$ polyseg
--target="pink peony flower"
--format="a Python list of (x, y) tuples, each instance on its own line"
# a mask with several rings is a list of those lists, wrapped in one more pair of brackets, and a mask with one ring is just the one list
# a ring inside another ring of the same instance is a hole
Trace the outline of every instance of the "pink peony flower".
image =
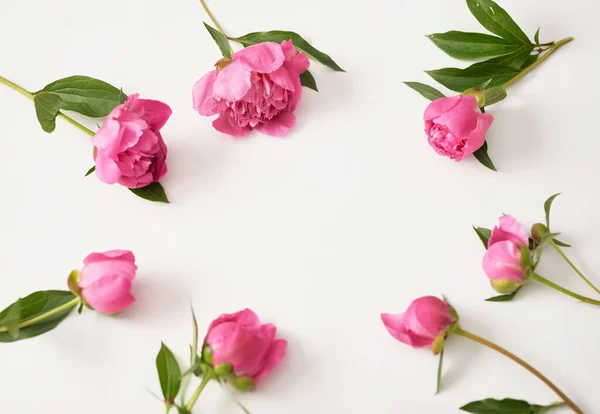
[(424, 296), (413, 301), (404, 313), (394, 314), (382, 313), (381, 318), (389, 333), (395, 338), (401, 342), (416, 348), (431, 346), (437, 337), (445, 335), (449, 327), (456, 321), (451, 311), (450, 307), (445, 301), (433, 296)]
[(491, 235), (488, 241), (488, 248), (498, 242), (508, 240), (518, 244), (527, 245), (529, 244), (529, 236), (525, 227), (525, 226), (520, 223), (512, 216), (508, 215), (505, 215), (499, 218), (499, 225), (494, 227)]
[(257, 315), (250, 308), (233, 314), (226, 314), (222, 315), (211, 323), (205, 341), (205, 346), (209, 347), (212, 354), (212, 366), (230, 365), (235, 376), (249, 378), (253, 386), (265, 379), (273, 369), (279, 365), (285, 356), (287, 347), (287, 341), (283, 339), (275, 339), (276, 327), (272, 324), (261, 324)]
[(495, 243), (489, 247), (484, 256), (482, 264), (484, 271), (488, 277), (494, 289), (500, 293), (507, 294), (514, 292), (523, 284), (527, 270), (522, 267), (520, 244), (514, 242), (509, 240), (495, 242)]
[(244, 136), (255, 128), (265, 134), (275, 136), (284, 136), (295, 124), (294, 112), (301, 98), (302, 90), (299, 75), (307, 70), (309, 62), (305, 52), (297, 52), (291, 41), (285, 41), (280, 45), (273, 42), (266, 42), (253, 45), (233, 54), (230, 59), (222, 59), (216, 64), (217, 68), (203, 76), (193, 87), (193, 106), (202, 116), (220, 115), (213, 122), (213, 127), (219, 131), (234, 136)]
[(460, 161), (477, 150), (484, 144), (486, 133), (493, 121), (493, 115), (481, 113), (476, 97), (472, 95), (457, 95), (459, 96), (440, 98), (430, 103), (427, 107), (424, 114), (425, 128), (429, 143), (438, 154), (447, 156), (456, 161)]
[(94, 310), (108, 315), (118, 313), (129, 307), (136, 300), (130, 292), (132, 283), (137, 269), (133, 252), (125, 250), (113, 250), (102, 253), (92, 253), (84, 259), (84, 265), (79, 278), (78, 285), (81, 290), (81, 296)]
[(160, 180), (167, 172), (166, 158), (167, 154), (167, 148), (159, 131), (168, 120), (172, 112), (169, 106), (159, 101), (138, 99), (138, 93), (129, 96), (127, 101), (113, 109), (107, 117), (99, 131), (94, 136), (92, 142), (97, 149), (95, 154), (96, 174), (100, 180), (108, 184), (119, 183), (130, 188), (140, 188)]

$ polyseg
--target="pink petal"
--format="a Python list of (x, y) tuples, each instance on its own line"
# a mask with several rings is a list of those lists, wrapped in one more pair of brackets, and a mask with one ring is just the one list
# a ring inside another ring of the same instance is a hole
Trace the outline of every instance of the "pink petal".
[(152, 100), (140, 99), (138, 101), (143, 108), (144, 112), (143, 113), (142, 119), (147, 122), (150, 127), (154, 132), (158, 132), (165, 124), (168, 120), (172, 114), (172, 109), (166, 104), (162, 102), (156, 100)]
[(157, 135), (159, 147), (159, 151), (156, 155), (155, 161), (156, 167), (155, 177), (154, 175), (153, 181), (159, 181), (165, 176), (168, 171), (166, 161), (167, 156), (168, 152), (168, 149), (160, 133), (158, 131)]
[(100, 150), (102, 150), (111, 157), (116, 156), (120, 150), (120, 125), (117, 120), (121, 110), (117, 107), (110, 113), (104, 121), (101, 127), (95, 134), (92, 139), (92, 144)]
[[(456, 105), (451, 109), (437, 117), (434, 121), (434, 123), (446, 126), (454, 135), (460, 137), (468, 137), (476, 128), (478, 124), (478, 117), (481, 113), (475, 96), (471, 95), (467, 95), (463, 96), (459, 95), (459, 99)], [(476, 138), (471, 147), (475, 147), (477, 139)], [(482, 141), (481, 143), (478, 148), (484, 143)]]
[(285, 58), (284, 54), (280, 45), (274, 42), (263, 42), (243, 49), (235, 53), (231, 57), (232, 60), (241, 62), (246, 68), (248, 70), (261, 73), (270, 73), (282, 66)]
[(433, 120), (449, 111), (455, 107), (459, 103), (461, 96), (457, 95), (458, 96), (440, 98), (430, 103), (426, 108), (424, 115), (424, 121), (429, 121)]
[(296, 49), (291, 41), (284, 41), (281, 45), (283, 51), (285, 55), (285, 60), (284, 64), (292, 73), (299, 74), (305, 72), (309, 68), (310, 64), (309, 60), (305, 52), (297, 52)]
[(425, 296), (413, 301), (407, 310), (405, 319), (405, 323), (408, 331), (425, 340), (431, 342), (439, 335), (454, 321), (450, 312), (448, 304), (436, 297), (432, 296)]
[(486, 134), (494, 119), (492, 115), (487, 113), (485, 114), (480, 114), (478, 115), (476, 128), (470, 133), (464, 153), (465, 156), (472, 154), (476, 151), (484, 144), (485, 140)]
[(382, 313), (381, 315), (381, 319), (389, 333), (396, 339), (401, 342), (406, 344), (411, 345), (412, 343), (411, 339), (406, 329), (405, 322), (405, 314), (403, 313), (396, 314)]
[(213, 84), (213, 95), (215, 98), (219, 98), (234, 102), (242, 99), (251, 87), (251, 71), (247, 69), (244, 65), (239, 62), (233, 62), (218, 72), (216, 79)]
[(209, 326), (209, 330), (215, 326), (227, 322), (234, 321), (239, 323), (244, 326), (253, 327), (257, 327), (260, 325), (260, 321), (256, 313), (251, 310), (247, 308), (232, 314), (223, 314), (213, 321)]
[(193, 98), (193, 107), (197, 110), (200, 115), (207, 116), (213, 115), (217, 113), (217, 104), (213, 97), (213, 87), (218, 74), (218, 70), (213, 70), (204, 75), (201, 79), (197, 81), (192, 90)]
[(99, 149), (95, 161), (96, 168), (95, 172), (97, 177), (103, 182), (108, 184), (112, 184), (117, 183), (121, 176), (121, 172), (115, 160), (107, 158), (103, 154)]
[(501, 241), (509, 240), (515, 243), (525, 245), (529, 245), (529, 238), (527, 230), (524, 225), (518, 222), (513, 216), (506, 215), (499, 218), (499, 226), (495, 226), (488, 241), (488, 248), (494, 244)]
[(295, 89), (295, 85), (293, 80), (293, 76), (284, 65), (268, 75), (274, 83), (278, 85), (287, 90), (294, 91)]
[(253, 378), (255, 385), (259, 383), (265, 379), (270, 373), (273, 369), (280, 365), (286, 354), (288, 343), (288, 341), (283, 339), (276, 339), (272, 344), (262, 368), (259, 372), (253, 375)]
[(490, 279), (501, 280), (508, 280), (520, 283), (522, 282), (526, 271), (521, 266), (521, 256), (520, 249), (518, 244), (508, 240), (497, 242), (489, 247), (483, 257), (482, 264), (484, 271)]
[(137, 266), (132, 262), (123, 258), (117, 258), (104, 261), (96, 261), (86, 264), (81, 271), (81, 277), (78, 285), (82, 288), (86, 288), (107, 276), (117, 276), (132, 281), (135, 277)]
[(82, 296), (87, 303), (93, 308), (98, 311), (105, 314), (112, 314), (122, 311), (134, 301), (134, 297), (130, 294), (131, 286), (131, 280), (114, 275), (105, 277), (97, 280), (91, 285), (86, 287), (82, 287)]
[(277, 115), (268, 123), (261, 124), (255, 128), (260, 132), (267, 135), (281, 137), (286, 135), (291, 129), (295, 124), (296, 119), (294, 114), (290, 112), (282, 112)]
[(218, 118), (214, 120), (212, 124), (215, 129), (223, 133), (237, 137), (242, 137), (246, 135), (251, 131), (251, 127), (245, 127), (233, 126), (230, 122), (230, 116), (225, 112), (220, 114)]
[(125, 260), (132, 262), (135, 262), (135, 256), (131, 251), (127, 250), (113, 249), (115, 250), (111, 250), (103, 252), (97, 252), (89, 254), (83, 261), (84, 265), (87, 265), (96, 262), (100, 261), (104, 261), (108, 259), (117, 259), (117, 258)]

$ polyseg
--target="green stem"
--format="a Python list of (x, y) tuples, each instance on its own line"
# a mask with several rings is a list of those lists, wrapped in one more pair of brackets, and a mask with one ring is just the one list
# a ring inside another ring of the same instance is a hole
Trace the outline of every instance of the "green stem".
[(584, 276), (582, 272), (576, 267), (564, 253), (556, 243), (555, 243), (553, 239), (550, 243), (550, 244), (558, 253), (569, 265), (593, 290), (600, 294), (600, 290), (588, 279)]
[(191, 400), (189, 402), (185, 407), (190, 413), (192, 409), (203, 390), (213, 376), (212, 372), (205, 372), (201, 382), (200, 384), (192, 396)]
[(483, 338), (464, 330), (459, 327), (455, 333), (466, 338), (483, 345), (496, 351), (511, 359), (526, 369), (538, 378), (554, 391), (564, 402), (564, 404), (573, 410), (576, 414), (583, 414), (583, 411), (554, 384), (540, 372), (523, 360), (505, 349)]
[[(1, 76), (0, 77), (0, 83), (1, 83), (20, 93), (31, 100), (34, 100), (35, 94), (30, 92), (16, 84)], [(57, 116), (63, 119), (90, 136), (94, 136), (95, 133), (86, 127), (63, 113), (59, 111), (57, 114)]]
[(585, 303), (594, 304), (592, 305), (600, 306), (600, 301), (583, 296), (573, 292), (558, 285), (546, 279), (538, 274), (534, 273), (532, 276), (533, 279), (538, 281), (544, 284), (549, 287), (567, 295), (577, 299)]
[[(30, 326), (34, 324), (57, 314), (63, 311), (76, 306), (80, 304), (81, 298), (77, 297), (72, 300), (64, 304), (49, 311), (31, 319), (25, 321), (19, 324), (19, 328), (24, 328)], [(3, 326), (0, 326), (0, 333), (8, 331), (7, 327)]]
[(572, 37), (568, 37), (555, 43), (548, 49), (546, 53), (533, 63), (503, 85), (505, 89), (506, 88), (514, 83), (524, 76), (545, 60), (559, 48), (567, 43), (575, 39)]

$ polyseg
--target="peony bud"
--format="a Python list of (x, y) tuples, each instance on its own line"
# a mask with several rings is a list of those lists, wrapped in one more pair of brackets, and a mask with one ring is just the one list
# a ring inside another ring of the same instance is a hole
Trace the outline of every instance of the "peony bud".
[(549, 229), (544, 224), (540, 223), (536, 223), (532, 226), (531, 230), (531, 234), (533, 239), (537, 241), (540, 241), (544, 235), (549, 233)]
[(531, 261), (526, 258), (522, 258), (521, 245), (508, 240), (495, 243), (489, 247), (484, 256), (482, 264), (485, 272), (489, 278), (494, 289), (500, 293), (507, 294), (514, 292), (524, 283), (526, 273), (529, 269), (523, 266)]
[(526, 228), (513, 217), (509, 215), (504, 215), (499, 218), (499, 224), (493, 228), (492, 233), (488, 241), (488, 248), (495, 243), (508, 240), (518, 244), (529, 246), (529, 239)]

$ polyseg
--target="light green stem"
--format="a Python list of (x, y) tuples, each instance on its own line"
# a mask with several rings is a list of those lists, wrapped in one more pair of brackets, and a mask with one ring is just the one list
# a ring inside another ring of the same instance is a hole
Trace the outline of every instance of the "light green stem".
[(553, 44), (541, 57), (514, 77), (504, 84), (504, 89), (513, 84), (524, 76), (545, 60), (559, 48), (567, 43), (568, 43), (575, 39), (572, 37), (568, 37)]
[(553, 239), (550, 243), (550, 244), (558, 253), (569, 265), (593, 290), (600, 294), (600, 290), (588, 279), (584, 276), (582, 272), (578, 269), (564, 253), (556, 243), (555, 243)]
[[(20, 93), (31, 100), (35, 100), (34, 99), (35, 94), (30, 92), (16, 84), (1, 76), (0, 77), (0, 83), (1, 83)], [(95, 134), (94, 132), (78, 122), (63, 113), (59, 111), (57, 114), (57, 116), (63, 119), (90, 136), (94, 136)]]
[[(216, 29), (220, 32), (227, 38), (231, 40), (232, 39), (228, 37), (225, 32), (216, 19), (208, 7), (205, 2), (205, 0), (200, 0), (200, 2), (204, 10), (212, 22)], [(230, 46), (230, 52), (233, 53), (233, 50)]]
[(203, 390), (213, 376), (212, 372), (205, 372), (201, 382), (200, 384), (192, 396), (192, 397), (188, 404), (186, 405), (186, 409), (191, 412), (192, 409)]
[(454, 332), (457, 334), (494, 350), (511, 359), (526, 369), (538, 378), (554, 391), (564, 402), (564, 404), (573, 410), (576, 414), (583, 414), (583, 412), (572, 400), (544, 375), (532, 366), (512, 353), (490, 341), (464, 330), (460, 327)]
[(538, 274), (534, 273), (531, 278), (544, 284), (549, 287), (567, 295), (577, 299), (585, 303), (594, 304), (592, 305), (600, 306), (600, 301), (583, 296), (573, 292), (558, 285), (550, 281)]
[[(57, 314), (63, 311), (76, 306), (80, 304), (81, 300), (78, 296), (72, 300), (64, 304), (49, 311), (31, 319), (25, 321), (19, 324), (19, 328), (24, 328), (30, 326), (34, 324)], [(0, 326), (0, 332), (7, 332), (8, 328), (4, 326)]]

